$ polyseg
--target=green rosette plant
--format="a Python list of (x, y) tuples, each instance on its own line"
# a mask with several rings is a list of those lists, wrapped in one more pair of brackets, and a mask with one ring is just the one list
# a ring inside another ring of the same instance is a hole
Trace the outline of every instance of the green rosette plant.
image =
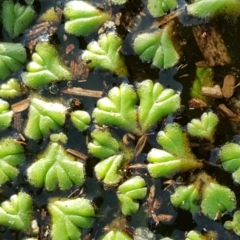
[(48, 207), (51, 217), (52, 221), (52, 225), (51, 234), (53, 240), (66, 239), (80, 239), (81, 233), (81, 228), (90, 228), (94, 221), (95, 213), (94, 209), (89, 200), (82, 198), (77, 198), (75, 199), (52, 199), (48, 205)]
[(13, 98), (21, 95), (26, 92), (26, 89), (20, 85), (17, 79), (13, 78), (12, 78), (7, 81), (7, 82), (0, 85), (0, 97), (5, 98)]
[(97, 164), (94, 168), (96, 175), (96, 176), (98, 179), (103, 181), (105, 185), (113, 186), (116, 185), (120, 182), (123, 177), (123, 172), (121, 169), (121, 168), (124, 164), (124, 159), (122, 155), (113, 155), (103, 160)]
[(240, 2), (237, 0), (214, 0), (210, 1), (206, 0), (194, 0), (191, 4), (187, 5), (187, 13), (194, 16), (202, 18), (211, 18), (218, 15), (222, 15), (226, 14), (231, 15), (240, 15)]
[(146, 80), (137, 85), (137, 94), (140, 101), (138, 111), (138, 123), (140, 126), (140, 130), (142, 134), (146, 132), (155, 124), (162, 119), (170, 114), (174, 113), (176, 111), (180, 108), (180, 99), (179, 95), (173, 89), (167, 88), (166, 89), (159, 83), (154, 83), (150, 80)]
[(84, 167), (83, 163), (73, 156), (67, 153), (60, 142), (63, 141), (64, 144), (67, 138), (64, 134), (59, 134), (52, 137), (50, 142), (45, 150), (40, 154), (38, 156), (34, 163), (27, 169), (27, 174), (29, 182), (33, 185), (37, 187), (44, 187), (46, 190), (51, 191), (55, 190), (57, 185), (58, 185), (61, 190), (65, 190), (69, 189), (74, 185), (81, 186), (85, 180), (85, 176)]
[(128, 131), (134, 132), (139, 132), (137, 124), (137, 112), (135, 108), (137, 101), (137, 96), (135, 91), (132, 85), (126, 84), (121, 84), (120, 87), (115, 87), (110, 90), (107, 97), (101, 98), (97, 103), (97, 108), (95, 108), (92, 115), (96, 123), (102, 125), (110, 125), (117, 126)]
[(225, 171), (230, 172), (232, 173), (232, 177), (233, 179), (236, 183), (240, 183), (240, 145), (235, 143), (228, 143), (221, 147), (219, 154), (219, 158), (222, 163), (222, 166)]
[[(118, 5), (120, 5), (125, 3), (129, 0), (111, 0), (111, 3)], [(109, 1), (110, 0), (108, 0), (108, 1)]]
[(226, 221), (224, 224), (225, 229), (229, 230), (233, 230), (235, 234), (238, 234), (236, 235), (240, 236), (240, 224), (239, 226), (240, 218), (240, 211), (236, 211), (233, 215), (233, 220), (231, 221)]
[(212, 219), (219, 219), (224, 212), (227, 211), (232, 212), (236, 207), (236, 197), (233, 191), (226, 187), (219, 184), (212, 178), (205, 173), (200, 173), (195, 180), (191, 185), (187, 187), (181, 186), (176, 189), (174, 194), (171, 195), (171, 201), (174, 206), (179, 207), (192, 212), (197, 212), (200, 208), (202, 213)]
[(173, 28), (173, 24), (169, 24), (160, 30), (161, 31), (158, 30), (154, 32), (150, 33), (146, 33), (140, 34), (135, 38), (133, 46), (135, 53), (139, 55), (140, 59), (144, 61), (152, 61), (153, 66), (160, 68), (166, 69), (174, 66), (179, 60), (180, 56), (177, 49), (174, 45), (172, 36)]
[(148, 166), (148, 170), (151, 176), (155, 178), (160, 177), (170, 177), (179, 172), (183, 172), (199, 168), (200, 168), (204, 165), (192, 154), (190, 146), (186, 134), (182, 130), (180, 124), (172, 123), (174, 124), (169, 124), (165, 127), (164, 131), (160, 131), (157, 137), (157, 141), (163, 148), (163, 150), (154, 148), (148, 153), (147, 158), (149, 162)]
[(25, 158), (24, 155), (24, 150), (22, 146), (12, 138), (5, 138), (0, 141), (0, 185), (8, 181), (12, 181), (15, 177), (16, 178), (19, 173), (19, 169), (16, 167), (19, 165), (23, 162)]
[(0, 80), (2, 80), (8, 77), (11, 73), (12, 72), (18, 71), (22, 67), (26, 60), (26, 51), (24, 47), (19, 43), (0, 43)]
[(207, 233), (203, 234), (200, 233), (196, 231), (193, 230), (189, 232), (188, 233), (185, 239), (186, 240), (206, 240), (210, 239), (213, 240), (217, 240), (218, 238), (218, 237), (217, 233), (212, 231), (208, 231)]
[(30, 138), (36, 140), (49, 136), (52, 130), (59, 130), (63, 125), (65, 122), (66, 115), (67, 109), (63, 104), (56, 102), (49, 102), (49, 100), (45, 99), (43, 99), (35, 95), (33, 95), (30, 100), (30, 104), (28, 116), (28, 120), (24, 130), (25, 135)]
[(175, 206), (181, 206), (182, 209), (188, 210), (192, 212), (196, 212), (200, 210), (200, 207), (198, 203), (200, 201), (201, 197), (199, 191), (194, 184), (192, 184), (188, 186), (181, 186), (176, 189), (174, 194), (171, 197), (171, 202), (174, 203)]
[(3, 2), (1, 14), (3, 26), (11, 37), (14, 38), (19, 35), (25, 30), (27, 29), (34, 18), (35, 17), (35, 13), (34, 9), (30, 6), (25, 6), (18, 3), (15, 3), (11, 0), (7, 0)]
[(115, 229), (113, 229), (110, 231), (101, 238), (101, 240), (120, 240), (118, 239), (125, 240), (132, 240), (132, 238), (128, 235), (122, 231)]
[[(180, 96), (171, 89), (164, 89), (162, 85), (158, 83), (154, 83), (150, 80), (146, 80), (137, 85), (135, 90), (132, 85), (126, 84), (121, 84), (120, 87), (115, 87), (111, 89), (107, 97), (100, 99), (97, 103), (97, 108), (94, 109), (93, 114), (96, 123), (102, 125), (108, 125), (117, 126), (125, 130), (140, 136), (147, 132), (151, 127), (166, 116), (178, 110), (180, 106)], [(139, 106), (136, 110), (136, 104), (139, 99)]]
[(117, 196), (120, 202), (121, 206), (121, 210), (124, 215), (130, 215), (136, 213), (139, 207), (139, 203), (134, 200), (136, 200), (141, 199), (145, 197), (147, 192), (146, 184), (143, 178), (139, 176), (135, 176), (125, 182), (118, 187), (118, 189)]
[(116, 33), (112, 32), (111, 33), (103, 34), (100, 35), (98, 42), (94, 41), (88, 44), (87, 48), (82, 55), (82, 59), (87, 63), (90, 68), (100, 68), (111, 71), (112, 72), (120, 76), (128, 76), (128, 72), (123, 57), (120, 53), (120, 49), (122, 44), (122, 42), (121, 38), (116, 35)]
[(108, 129), (100, 129), (96, 128), (91, 132), (92, 142), (91, 141), (88, 145), (88, 149), (89, 153), (90, 153), (96, 157), (103, 159), (119, 153), (120, 145), (121, 145), (119, 141), (113, 137)]
[(78, 110), (71, 112), (70, 117), (70, 118), (74, 126), (75, 127), (80, 131), (84, 131), (88, 128), (91, 121), (91, 118), (89, 114), (88, 113), (88, 112), (80, 110)]
[(201, 207), (203, 214), (207, 215), (209, 218), (213, 219), (217, 219), (221, 217), (222, 213), (226, 212), (224, 211), (229, 211), (229, 212), (233, 211), (236, 207), (236, 198), (234, 192), (225, 186), (220, 185), (217, 183), (213, 181), (208, 184), (204, 190), (202, 197), (203, 198), (202, 200)]
[(209, 102), (209, 98), (205, 96), (202, 95), (202, 87), (213, 87), (213, 76), (214, 76), (212, 68), (206, 67), (197, 67), (196, 72), (196, 76), (193, 82), (193, 83), (190, 94), (191, 94), (191, 97), (199, 99), (207, 103)]
[(10, 107), (8, 103), (9, 102), (3, 101), (5, 100), (0, 99), (0, 130), (3, 130), (9, 127), (11, 123), (13, 115), (13, 111), (12, 111), (9, 109)]
[(108, 129), (96, 129), (91, 133), (92, 141), (88, 145), (88, 149), (91, 154), (96, 157), (102, 159), (94, 168), (96, 175), (98, 179), (103, 181), (107, 185), (115, 185), (119, 183), (123, 176), (123, 171), (120, 169), (124, 166), (130, 161), (133, 156), (133, 149), (124, 145), (123, 143), (112, 136)]
[[(152, 126), (169, 114), (170, 114), (177, 110), (180, 106), (180, 100), (179, 95), (175, 93), (172, 89), (164, 89), (161, 84), (152, 82), (151, 80), (146, 80), (141, 83), (137, 84), (135, 90), (133, 85), (123, 84), (110, 90), (108, 97), (101, 98), (97, 103), (97, 108), (94, 109), (93, 116), (97, 124), (102, 125), (116, 126), (139, 136), (143, 136)], [(106, 184), (113, 185), (117, 184), (122, 178), (123, 173), (120, 167), (124, 167), (132, 158), (134, 154), (133, 149), (129, 148), (113, 137), (109, 131), (105, 129), (106, 130), (94, 130), (92, 134), (93, 142), (88, 144), (89, 152), (96, 157), (103, 159), (95, 167), (96, 176)], [(139, 103), (138, 107), (135, 106)]]
[(206, 138), (204, 139), (212, 140), (213, 136), (214, 132), (215, 134), (217, 124), (219, 123), (219, 119), (218, 119), (217, 115), (211, 112), (206, 113), (206, 112), (202, 114), (200, 119), (192, 119), (190, 123), (188, 123), (187, 128), (188, 133), (193, 136), (201, 138)]
[(23, 192), (19, 192), (18, 194), (14, 195), (12, 195), (9, 201), (6, 201), (2, 202), (0, 209), (0, 224), (17, 230), (29, 231), (31, 228), (32, 213), (33, 203), (31, 197), (27, 194)]
[(27, 66), (27, 72), (23, 72), (21, 76), (24, 83), (28, 86), (35, 89), (42, 86), (53, 82), (65, 80), (71, 80), (72, 76), (67, 68), (60, 59), (57, 51), (54, 46), (46, 42), (40, 42), (35, 46), (35, 51), (32, 55), (32, 60)]
[(88, 3), (83, 1), (71, 1), (66, 4), (63, 13), (66, 19), (70, 19), (65, 22), (65, 31), (68, 33), (73, 34), (78, 36), (83, 35), (87, 35), (97, 29), (105, 22), (109, 19), (110, 19), (110, 15), (99, 10)]
[(178, 3), (176, 0), (148, 0), (147, 7), (150, 13), (153, 17), (160, 17), (164, 15), (170, 11), (174, 10), (177, 7)]

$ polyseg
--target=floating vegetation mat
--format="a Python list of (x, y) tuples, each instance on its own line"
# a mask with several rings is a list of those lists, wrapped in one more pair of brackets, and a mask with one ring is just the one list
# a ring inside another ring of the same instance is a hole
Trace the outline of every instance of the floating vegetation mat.
[(26, 0), (0, 0), (1, 29), (0, 42), (0, 239), (15, 240), (80, 240), (124, 240), (187, 239), (191, 240), (208, 239), (239, 239), (240, 234), (239, 211), (240, 187), (240, 92), (239, 88), (240, 30), (240, 0), (195, 0), (185, 2), (181, 0), (94, 0), (90, 1), (70, 0), (66, 1)]

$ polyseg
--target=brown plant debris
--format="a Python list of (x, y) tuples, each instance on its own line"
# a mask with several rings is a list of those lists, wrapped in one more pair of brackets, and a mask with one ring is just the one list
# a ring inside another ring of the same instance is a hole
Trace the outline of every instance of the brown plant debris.
[(66, 151), (71, 154), (78, 158), (82, 159), (83, 160), (87, 160), (88, 156), (76, 150), (72, 149), (67, 149)]
[(47, 36), (48, 38), (53, 35), (56, 31), (57, 30), (57, 26), (51, 23), (47, 22), (41, 22), (43, 23), (38, 23), (31, 28), (26, 35), (27, 48), (28, 47), (30, 51), (30, 53), (32, 53), (36, 45), (41, 39), (43, 36)]
[(13, 122), (12, 127), (14, 128), (19, 132), (23, 131), (22, 130), (23, 121), (21, 112), (17, 113), (16, 112), (13, 116)]
[(87, 79), (87, 78), (89, 74), (89, 69), (83, 62), (81, 58), (81, 57), (76, 58), (78, 59), (72, 60), (70, 62), (70, 70), (72, 74), (75, 77), (73, 78), (80, 79)]
[(214, 26), (210, 24), (204, 24), (200, 25), (191, 27), (196, 41), (204, 57), (207, 66), (212, 66), (221, 65), (223, 66), (230, 63), (231, 59), (228, 53), (227, 47), (225, 45), (220, 33), (218, 31), (215, 26)]
[(188, 105), (189, 103), (189, 108), (196, 109), (200, 108), (207, 107), (207, 104), (203, 101), (201, 99), (195, 98), (193, 98), (189, 100)]
[(214, 87), (202, 87), (202, 95), (211, 97), (216, 98), (222, 98), (223, 96), (221, 89), (219, 85), (215, 85)]
[(177, 10), (161, 17), (159, 18), (153, 23), (152, 28), (161, 27), (166, 24), (170, 21), (174, 19), (180, 15), (183, 11), (183, 8), (181, 8)]
[(147, 139), (147, 135), (144, 135), (140, 137), (134, 150), (134, 155), (137, 156), (140, 154), (145, 146)]
[(131, 142), (135, 140), (135, 136), (134, 135), (130, 133), (126, 133), (126, 135), (125, 133), (122, 139), (122, 140), (125, 145), (129, 145)]
[(69, 94), (71, 94), (81, 96), (93, 97), (98, 98), (102, 97), (103, 92), (101, 91), (92, 90), (80, 88), (81, 87), (73, 87), (71, 88), (66, 88), (62, 90), (62, 93)]
[(29, 107), (30, 101), (28, 98), (26, 99), (25, 99), (16, 103), (12, 104), (11, 107), (12, 111), (15, 113), (21, 112), (25, 110)]
[(152, 217), (156, 224), (157, 226), (160, 222), (163, 223), (169, 223), (173, 218), (173, 216), (168, 214), (161, 214), (157, 215), (153, 213), (152, 216)]
[(72, 44), (70, 44), (66, 47), (65, 52), (67, 54), (68, 54), (72, 52), (74, 50), (75, 46)]
[(233, 75), (226, 75), (223, 82), (222, 93), (224, 98), (229, 98), (233, 95), (236, 81), (236, 77)]
[(227, 105), (221, 104), (218, 106), (218, 108), (226, 117), (234, 119), (237, 118), (237, 114), (233, 113), (230, 109), (225, 106)]

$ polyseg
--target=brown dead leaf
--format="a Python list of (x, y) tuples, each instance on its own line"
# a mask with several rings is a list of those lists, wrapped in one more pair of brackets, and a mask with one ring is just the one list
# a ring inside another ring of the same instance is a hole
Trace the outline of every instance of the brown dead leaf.
[(193, 98), (189, 100), (188, 105), (189, 103), (189, 108), (197, 109), (200, 108), (207, 107), (207, 104), (203, 101), (201, 99)]
[(25, 99), (16, 103), (12, 104), (11, 107), (12, 111), (15, 113), (21, 112), (25, 110), (29, 107), (30, 101), (28, 98), (26, 99)]
[(29, 48), (30, 52), (32, 53), (36, 45), (41, 39), (44, 36), (50, 37), (51, 36), (56, 32), (57, 28), (58, 27), (54, 24), (47, 22), (41, 22), (43, 23), (38, 23), (35, 25), (27, 32), (25, 40), (28, 48)]
[(84, 63), (82, 59), (81, 58), (81, 57), (76, 58), (78, 59), (72, 60), (70, 62), (70, 70), (72, 74), (75, 77), (73, 78), (80, 79), (87, 79), (87, 78), (89, 74), (89, 69), (87, 65), (85, 64)]
[(236, 77), (233, 75), (229, 75), (231, 74), (227, 75), (226, 75), (223, 82), (222, 93), (224, 98), (229, 98), (233, 95), (236, 81)]
[(13, 122), (12, 127), (14, 128), (19, 132), (23, 131), (22, 130), (23, 121), (22, 116), (22, 115), (19, 111), (19, 113), (15, 113), (13, 116)]
[(147, 135), (144, 135), (140, 137), (135, 148), (134, 153), (135, 156), (138, 156), (142, 151), (145, 146), (147, 138)]
[(83, 160), (87, 160), (88, 156), (87, 156), (84, 154), (76, 150), (72, 149), (67, 149), (66, 151), (71, 154), (74, 155), (74, 156), (79, 158)]
[(103, 92), (101, 91), (97, 91), (86, 89), (75, 87), (71, 87), (73, 88), (66, 88), (61, 91), (62, 93), (69, 94), (77, 95), (82, 96), (92, 97), (96, 98), (100, 98), (102, 96)]
[(202, 95), (211, 97), (216, 98), (221, 98), (223, 97), (221, 89), (219, 85), (215, 85), (214, 87), (202, 87)]
[(156, 215), (157, 214), (152, 214), (153, 219), (155, 222), (157, 226), (159, 223), (169, 223), (173, 218), (173, 216), (171, 215), (166, 214), (162, 214)]
[(125, 145), (129, 145), (131, 140), (135, 140), (135, 136), (133, 134), (127, 133), (125, 134), (124, 135), (122, 140)]
[(220, 109), (220, 110), (226, 117), (234, 119), (235, 118), (237, 118), (237, 114), (233, 113), (230, 109), (225, 106), (227, 105), (221, 104), (217, 107)]
[(75, 46), (72, 44), (70, 44), (66, 47), (65, 52), (67, 54), (68, 54), (74, 50)]

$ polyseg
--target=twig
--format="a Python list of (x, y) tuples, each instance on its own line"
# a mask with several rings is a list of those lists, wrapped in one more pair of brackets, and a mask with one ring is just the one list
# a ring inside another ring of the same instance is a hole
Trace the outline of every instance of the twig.
[(102, 91), (98, 91), (86, 89), (75, 87), (71, 87), (73, 88), (66, 88), (62, 90), (62, 93), (71, 94), (75, 95), (82, 96), (92, 97), (99, 98), (101, 97), (103, 93)]

